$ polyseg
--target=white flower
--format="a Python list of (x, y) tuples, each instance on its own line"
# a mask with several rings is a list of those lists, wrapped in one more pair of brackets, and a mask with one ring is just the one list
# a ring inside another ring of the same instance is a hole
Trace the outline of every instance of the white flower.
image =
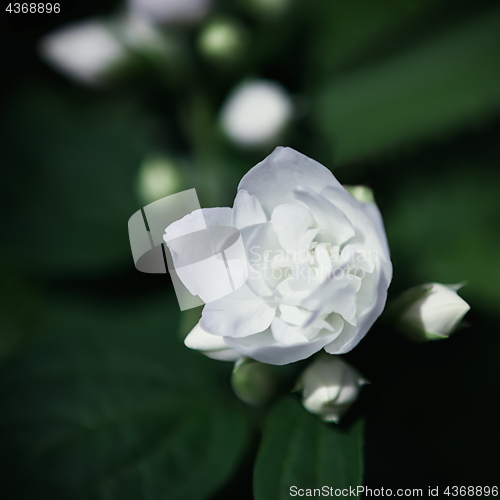
[(152, 50), (158, 52), (165, 52), (165, 42), (158, 30), (152, 25), (143, 19), (127, 15), (123, 15), (110, 22), (95, 18), (68, 24), (51, 32), (42, 38), (39, 48), (42, 57), (50, 64), (69, 77), (89, 85), (100, 85), (105, 82), (107, 74), (127, 59), (130, 54), (129, 50)]
[(211, 0), (128, 0), (128, 7), (133, 14), (147, 19), (156, 23), (170, 23), (196, 21), (202, 18), (207, 12), (211, 4)]
[(107, 24), (99, 19), (90, 19), (68, 24), (51, 32), (40, 41), (40, 49), (42, 57), (49, 63), (68, 76), (76, 80), (80, 80), (88, 84), (99, 84), (107, 71), (121, 61), (126, 55), (124, 48)]
[(410, 302), (401, 314), (399, 321), (400, 328), (416, 340), (433, 340), (448, 337), (456, 328), (465, 314), (469, 311), (470, 307), (457, 293), (461, 285), (445, 285), (437, 283), (431, 283), (412, 288), (403, 294), (402, 298), (404, 302), (408, 302), (408, 297), (416, 296), (416, 300)]
[(245, 146), (255, 146), (267, 143), (276, 138), (290, 119), (292, 111), (292, 103), (285, 89), (276, 82), (261, 80), (256, 80), (244, 84), (236, 88), (226, 101), (221, 112), (221, 121), (222, 127), (226, 134), (235, 142)]
[(340, 418), (357, 398), (361, 387), (366, 382), (356, 370), (337, 356), (322, 356), (310, 365), (301, 376), (297, 385), (297, 389), (302, 390), (302, 405), (310, 412), (319, 416), (324, 421), (337, 423)]
[[(249, 275), (246, 283), (231, 294), (205, 305), (199, 326), (186, 338), (186, 344), (192, 347), (191, 334), (208, 341), (213, 335), (223, 341), (218, 348), (226, 347), (241, 355), (266, 363), (281, 365), (307, 358), (324, 348), (329, 354), (347, 353), (359, 343), (383, 310), (392, 273), (392, 267), (381, 216), (375, 204), (359, 202), (348, 193), (325, 167), (290, 148), (280, 147), (246, 174), (240, 182), (233, 208), (215, 208), (202, 210), (207, 226), (233, 226), (241, 231), (249, 266)], [(166, 244), (172, 234), (186, 234), (191, 231), (193, 217), (189, 215), (166, 228)], [(188, 289), (196, 289), (196, 283), (184, 283)]]

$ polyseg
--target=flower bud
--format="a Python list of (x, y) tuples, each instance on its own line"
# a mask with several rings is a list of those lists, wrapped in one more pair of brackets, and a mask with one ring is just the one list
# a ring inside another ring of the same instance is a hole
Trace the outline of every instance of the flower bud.
[(310, 412), (317, 415), (324, 421), (338, 423), (341, 417), (358, 397), (361, 386), (367, 383), (355, 368), (350, 366), (339, 357), (326, 355), (318, 358), (302, 373), (297, 385), (297, 389), (302, 391), (302, 405)]
[(282, 86), (275, 82), (263, 80), (257, 80), (243, 84), (235, 89), (222, 108), (221, 117), (222, 128), (231, 140), (244, 146), (257, 146), (270, 143), (277, 138), (291, 117), (292, 111), (291, 99)]
[(344, 185), (344, 188), (357, 200), (364, 203), (375, 203), (373, 192), (370, 188), (360, 185), (351, 185), (353, 186)]
[(147, 204), (182, 190), (182, 178), (176, 165), (171, 159), (158, 156), (148, 158), (144, 161), (139, 170), (137, 182), (137, 191), (140, 198), (143, 202)]
[(234, 391), (238, 398), (247, 404), (254, 406), (260, 406), (269, 401), (276, 391), (276, 381), (272, 366), (255, 361), (249, 358), (241, 358), (235, 365), (231, 380), (231, 384)]
[(126, 51), (108, 24), (100, 19), (95, 18), (68, 24), (56, 29), (43, 37), (40, 43), (40, 54), (51, 65), (69, 77), (89, 85), (101, 85), (106, 74), (125, 59)]
[(436, 283), (431, 283), (411, 288), (402, 294), (391, 307), (391, 311), (396, 317), (396, 324), (401, 331), (413, 340), (418, 341), (436, 340), (448, 337), (456, 328), (465, 314), (469, 311), (470, 307), (457, 293), (461, 285), (444, 285)]
[(208, 59), (221, 62), (235, 61), (240, 58), (244, 48), (246, 39), (246, 33), (242, 26), (236, 22), (229, 19), (217, 19), (209, 23), (202, 31), (198, 40), (198, 46), (203, 55)]
[(211, 0), (127, 0), (128, 8), (133, 15), (144, 18), (156, 23), (170, 24), (181, 23), (189, 23), (198, 21), (206, 15), (210, 7)]

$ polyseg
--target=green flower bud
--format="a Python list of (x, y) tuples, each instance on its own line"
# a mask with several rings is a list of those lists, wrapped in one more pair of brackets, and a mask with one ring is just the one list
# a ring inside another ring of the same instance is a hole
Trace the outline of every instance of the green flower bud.
[(345, 185), (344, 188), (357, 200), (364, 203), (375, 203), (373, 192), (370, 188), (360, 185), (351, 186)]
[(249, 358), (241, 358), (235, 365), (232, 376), (231, 381), (232, 388), (239, 399), (249, 405), (256, 406), (261, 406), (268, 402), (275, 393), (277, 384), (272, 367), (266, 364), (260, 363)]
[(219, 19), (211, 22), (203, 29), (199, 37), (198, 42), (199, 49), (206, 58), (216, 61), (224, 62), (237, 60), (241, 55), (246, 44), (246, 32), (240, 24), (234, 21), (227, 19)]
[(171, 160), (167, 158), (157, 156), (146, 159), (141, 166), (138, 175), (136, 188), (138, 195), (142, 202), (147, 204), (175, 193), (182, 189), (182, 180), (177, 165)]

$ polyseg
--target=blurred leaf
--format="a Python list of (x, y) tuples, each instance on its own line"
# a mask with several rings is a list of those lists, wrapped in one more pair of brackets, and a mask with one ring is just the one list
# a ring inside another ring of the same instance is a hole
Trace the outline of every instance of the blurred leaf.
[(0, 296), (2, 299), (0, 302), (0, 361), (30, 338), (35, 331), (43, 324), (45, 318), (43, 301), (38, 290), (30, 281), (7, 268), (1, 269), (2, 279), (0, 282)]
[(4, 229), (8, 235), (2, 244), (2, 250), (8, 257), (11, 264), (23, 269), (79, 275), (117, 268), (127, 261), (133, 266), (128, 240), (127, 219), (142, 206), (136, 198), (134, 185), (140, 162), (151, 149), (145, 135), (147, 124), (143, 116), (126, 103), (111, 100), (90, 102), (85, 98), (41, 88), (34, 89), (22, 88), (11, 99), (2, 117), (1, 126), (3, 137), (2, 160), (8, 171), (9, 181), (4, 187), (6, 191), (3, 201), (10, 213)]
[(441, 0), (426, 0), (412, 1), (390, 0), (354, 0), (347, 2), (326, 2), (322, 0), (317, 0), (311, 3), (307, 3), (306, 14), (312, 14), (314, 31), (310, 38), (311, 48), (310, 63), (312, 71), (328, 72), (345, 63), (372, 47), (376, 43), (387, 38), (393, 33), (402, 30), (407, 23), (431, 9), (445, 2)]
[(361, 420), (354, 424), (346, 431), (334, 425), (324, 424), (316, 417), (304, 410), (298, 401), (289, 397), (280, 401), (272, 412), (264, 432), (263, 439), (257, 458), (254, 473), (254, 494), (256, 500), (278, 500), (290, 498), (290, 487), (305, 488), (321, 488), (325, 485), (335, 488), (346, 488), (362, 484), (362, 460), (363, 426)]
[(459, 25), (431, 36), (403, 51), (359, 69), (337, 75), (319, 89), (315, 97), (315, 113), (319, 128), (324, 135), (334, 142), (336, 163), (344, 163), (408, 143), (430, 139), (440, 134), (448, 133), (497, 113), (500, 107), (500, 9), (494, 8), (487, 12), (464, 21)]
[[(449, 171), (439, 171), (439, 162), (428, 161), (434, 166), (431, 183), (430, 177), (421, 172), (401, 178), (392, 208), (386, 211), (385, 224), (394, 261), (396, 278), (400, 269), (414, 282), (405, 285), (415, 285), (426, 282), (457, 283), (465, 280), (468, 284), (460, 292), (466, 300), (473, 301), (472, 308), (478, 307), (482, 309), (497, 310), (500, 303), (500, 291), (498, 284), (500, 277), (500, 262), (497, 255), (500, 244), (500, 236), (496, 228), (500, 227), (498, 188), (500, 177), (495, 167), (489, 170), (479, 162), (466, 164), (454, 160)], [(483, 175), (476, 175), (479, 169)]]
[(205, 498), (224, 483), (237, 465), (246, 444), (247, 429), (246, 422), (229, 391), (229, 365), (223, 382), (218, 365), (185, 348), (177, 338), (175, 327), (177, 314), (163, 312), (165, 304), (157, 302), (138, 308), (105, 309), (93, 306), (75, 308), (66, 301), (60, 301), (64, 311), (55, 318), (49, 328), (50, 335), (6, 361), (0, 369), (0, 399), (3, 403), (0, 418), (0, 463), (4, 474), (0, 492), (2, 499), (121, 499), (196, 500)]

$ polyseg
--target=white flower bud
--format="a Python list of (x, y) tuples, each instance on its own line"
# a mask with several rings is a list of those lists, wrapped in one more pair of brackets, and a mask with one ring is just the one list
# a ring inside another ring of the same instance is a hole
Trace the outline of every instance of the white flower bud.
[(109, 26), (103, 21), (99, 19), (88, 19), (88, 20), (72, 23), (56, 29), (43, 37), (40, 43), (40, 51), (43, 58), (50, 64), (66, 75), (76, 80), (92, 85), (97, 85), (101, 83), (106, 72), (122, 61), (126, 55), (126, 51)]
[(414, 340), (420, 341), (441, 339), (449, 336), (456, 328), (465, 314), (469, 311), (470, 307), (456, 292), (462, 285), (444, 285), (436, 283), (431, 283), (412, 288), (400, 296), (395, 305), (395, 310), (399, 309), (397, 324), (400, 329)]
[(241, 358), (235, 365), (231, 379), (231, 383), (233, 390), (240, 400), (249, 405), (256, 406), (260, 406), (269, 401), (276, 391), (276, 380), (271, 366), (266, 364), (260, 363), (249, 358)]
[(278, 136), (290, 119), (292, 112), (292, 104), (290, 98), (284, 88), (276, 82), (261, 80), (256, 80), (244, 84), (236, 88), (227, 100), (222, 109), (221, 116), (222, 127), (226, 134), (235, 142), (245, 146), (256, 146), (272, 142)]
[(206, 14), (211, 4), (211, 0), (128, 0), (128, 8), (134, 14), (156, 23), (184, 23), (198, 21)]
[(297, 389), (302, 390), (302, 405), (310, 412), (317, 415), (324, 421), (337, 423), (353, 402), (357, 399), (360, 389), (366, 382), (360, 373), (337, 356), (325, 356), (318, 357), (302, 374), (297, 385)]

